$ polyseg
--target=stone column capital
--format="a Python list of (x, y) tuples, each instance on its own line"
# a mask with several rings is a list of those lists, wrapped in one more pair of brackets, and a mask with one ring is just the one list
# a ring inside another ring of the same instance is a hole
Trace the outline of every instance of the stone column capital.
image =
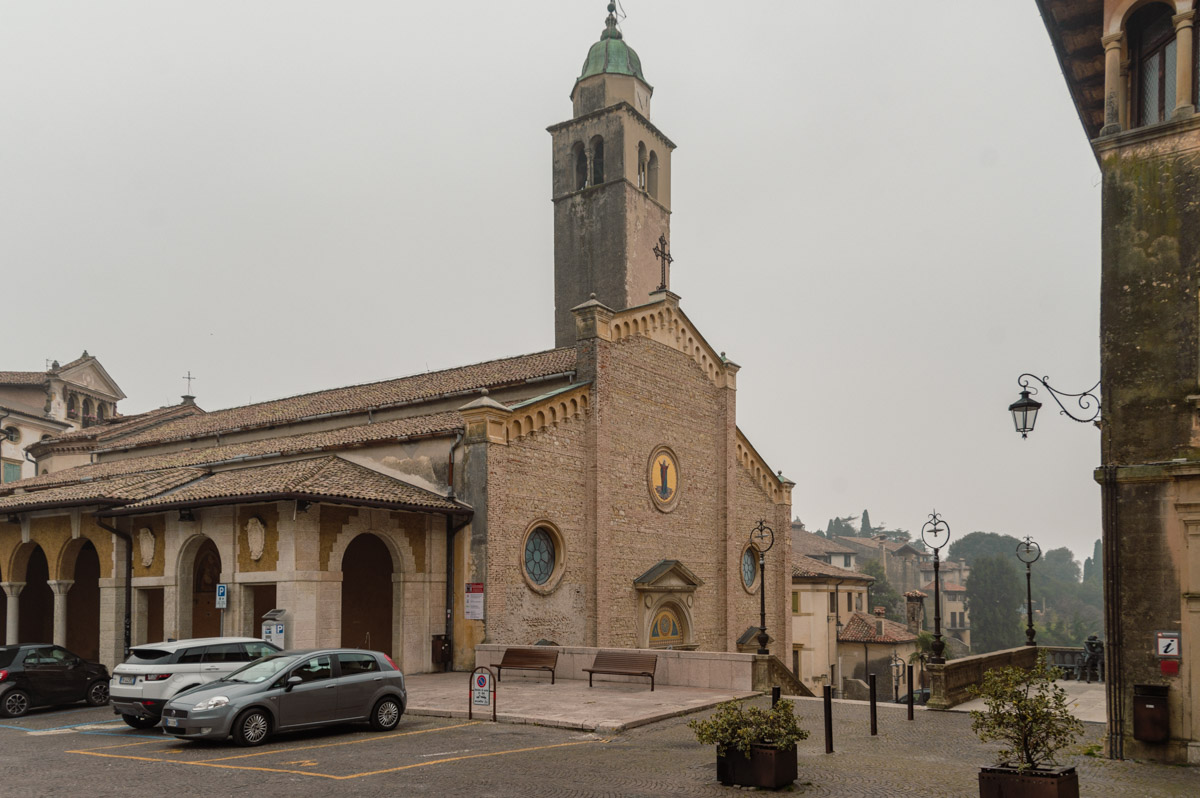
[(1197, 10), (1193, 9), (1173, 16), (1172, 21), (1177, 31), (1186, 27), (1192, 27)]
[(1102, 36), (1101, 43), (1106, 51), (1120, 46), (1120, 45), (1124, 37), (1123, 31)]
[(0, 586), (4, 591), (7, 597), (13, 599), (17, 598), (24, 587), (27, 584), (23, 582), (1, 582)]
[(74, 580), (49, 580), (46, 582), (56, 596), (62, 595), (66, 595), (69, 590), (74, 584)]

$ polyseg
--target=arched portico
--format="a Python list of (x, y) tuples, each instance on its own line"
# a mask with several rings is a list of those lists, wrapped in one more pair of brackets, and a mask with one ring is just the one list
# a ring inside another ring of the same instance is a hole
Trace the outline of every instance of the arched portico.
[(411, 555), (393, 536), (371, 526), (366, 528), (348, 529), (339, 535), (329, 559), (329, 572), (340, 576), (341, 584), (336, 628), (340, 629), (340, 637), (334, 643), (352, 647), (367, 647), (387, 653), (405, 670), (423, 671), (429, 666), (421, 651), (408, 652), (415, 658), (419, 653), (422, 661), (405, 663), (404, 607), (407, 577), (413, 574)]
[(61, 578), (52, 588), (55, 592), (54, 642), (89, 660), (98, 660), (100, 655), (100, 585), (101, 566), (96, 546), (88, 538), (76, 538), (63, 548), (57, 571)]
[[(11, 571), (12, 577), (10, 584), (15, 583), (22, 586), (9, 592), (10, 609), (8, 634), (10, 642), (52, 642), (54, 630), (53, 625), (54, 596), (49, 583), (49, 571), (47, 559), (41, 546), (32, 542), (24, 542), (14, 552)], [(16, 625), (15, 630), (11, 625), (15, 619)]]
[(220, 554), (214, 541), (205, 535), (197, 534), (190, 538), (181, 546), (177, 566), (177, 627), (180, 638), (218, 636), (221, 632), (221, 615), (216, 606), (216, 587), (221, 578), (222, 563)]

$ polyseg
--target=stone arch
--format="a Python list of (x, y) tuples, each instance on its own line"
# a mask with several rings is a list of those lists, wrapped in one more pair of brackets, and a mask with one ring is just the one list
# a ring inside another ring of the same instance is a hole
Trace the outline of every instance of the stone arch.
[(394, 581), (395, 567), (389, 548), (381, 536), (367, 532), (356, 535), (348, 544), (342, 557), (341, 610), (341, 646), (381, 651), (391, 655), (393, 648), (393, 601)]
[[(651, 648), (677, 648), (695, 645), (693, 632), (694, 625), (690, 609), (685, 602), (679, 601), (676, 597), (668, 595), (655, 602), (647, 616), (649, 620), (645, 633), (646, 647)], [(661, 624), (662, 617), (668, 614), (673, 617), (679, 628), (679, 634), (677, 640), (657, 634), (656, 626)]]
[(605, 159), (604, 140), (602, 136), (598, 135), (592, 138), (590, 142), (591, 168), (591, 180), (590, 185), (599, 185), (605, 182)]
[(643, 191), (647, 191), (647, 149), (643, 141), (639, 141), (638, 145), (637, 166), (637, 187)]
[(215, 607), (216, 583), (221, 579), (222, 565), (221, 555), (215, 541), (203, 534), (194, 534), (180, 546), (176, 569), (178, 619), (178, 633), (181, 638), (215, 636), (220, 634), (220, 613)]
[(658, 199), (659, 193), (659, 160), (656, 152), (652, 150), (649, 155), (647, 166), (646, 185), (646, 190), (652, 198)]
[(57, 572), (60, 579), (72, 581), (66, 595), (65, 640), (66, 647), (83, 658), (96, 661), (100, 654), (100, 595), (99, 580), (103, 571), (96, 546), (90, 539), (81, 537), (70, 541), (60, 554)]
[(578, 141), (573, 148), (573, 186), (576, 191), (581, 190), (588, 185), (588, 162), (587, 155), (584, 144)]
[(25, 583), (19, 595), (17, 633), (17, 642), (51, 643), (53, 639), (54, 598), (49, 583), (49, 564), (44, 551), (38, 543), (28, 542), (20, 546), (14, 556), (13, 581)]
[[(387, 653), (402, 668), (406, 667), (404, 659), (404, 576), (416, 572), (411, 554), (405, 551), (394, 536), (382, 532), (368, 525), (339, 533), (330, 556), (328, 570), (341, 575), (338, 624), (341, 645), (349, 647), (366, 647), (366, 631), (371, 633), (369, 648)], [(365, 623), (356, 622), (350, 613), (358, 613), (360, 604), (369, 605), (374, 614), (363, 619)], [(385, 634), (378, 631), (380, 623), (387, 625)], [(383, 589), (385, 575), (387, 595), (378, 595)], [(358, 571), (366, 571), (366, 578)]]
[(1153, 4), (1161, 4), (1173, 9), (1173, 14), (1183, 13), (1194, 8), (1194, 0), (1124, 0), (1117, 5), (1109, 19), (1109, 25), (1104, 35), (1109, 35), (1125, 31), (1128, 20), (1131, 15), (1145, 6)]

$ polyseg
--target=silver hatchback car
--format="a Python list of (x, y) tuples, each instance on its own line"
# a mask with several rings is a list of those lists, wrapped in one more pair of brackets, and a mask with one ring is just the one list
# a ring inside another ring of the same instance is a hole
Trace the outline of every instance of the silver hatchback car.
[(374, 730), (389, 731), (398, 725), (407, 703), (404, 677), (391, 659), (380, 652), (350, 649), (281, 652), (258, 660), (215, 681), (178, 694), (164, 707), (162, 725), (165, 732), (181, 738), (220, 740), (232, 735), (237, 744), (247, 746), (260, 745), (276, 731), (295, 730), (348, 722), (368, 721)]

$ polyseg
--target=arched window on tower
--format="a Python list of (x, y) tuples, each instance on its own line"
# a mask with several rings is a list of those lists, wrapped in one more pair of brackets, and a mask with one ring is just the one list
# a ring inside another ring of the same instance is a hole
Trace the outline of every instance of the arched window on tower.
[(588, 174), (587, 159), (585, 148), (582, 142), (575, 144), (573, 149), (574, 171), (574, 190), (581, 190), (587, 186), (587, 178)]
[(74, 394), (69, 394), (67, 398), (67, 417), (73, 419), (77, 418), (78, 414), (78, 407), (76, 398)]
[(1173, 7), (1157, 2), (1142, 7), (1129, 18), (1127, 28), (1130, 47), (1130, 63), (1134, 73), (1132, 82), (1135, 99), (1135, 126), (1156, 124), (1170, 118), (1176, 104), (1176, 75), (1177, 61), (1175, 28), (1172, 21)]
[(604, 142), (602, 137), (596, 136), (591, 141), (592, 173), (591, 185), (599, 185), (605, 182), (604, 161)]
[(93, 408), (93, 404), (90, 398), (85, 398), (82, 405), (83, 415), (83, 426), (86, 427), (91, 426), (95, 420)]
[(658, 198), (659, 168), (659, 162), (656, 152), (650, 151), (647, 169), (647, 189), (650, 196), (656, 199)]
[(637, 181), (638, 190), (647, 191), (647, 151), (644, 142), (639, 142), (638, 148)]

